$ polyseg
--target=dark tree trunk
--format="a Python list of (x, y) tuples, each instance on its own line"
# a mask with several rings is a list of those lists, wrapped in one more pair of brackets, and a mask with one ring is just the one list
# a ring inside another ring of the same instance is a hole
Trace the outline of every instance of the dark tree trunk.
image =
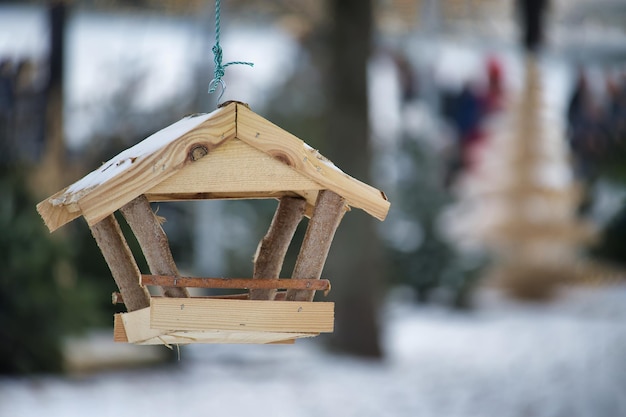
[(65, 184), (64, 177), (68, 173), (65, 164), (65, 153), (63, 117), (63, 86), (65, 50), (64, 42), (67, 8), (65, 1), (51, 1), (48, 10), (49, 34), (48, 79), (46, 91), (45, 133), (44, 155), (37, 174), (38, 191), (46, 194), (53, 193)]
[(49, 58), (49, 87), (52, 89), (62, 88), (64, 69), (64, 39), (66, 15), (66, 6), (64, 1), (53, 1), (49, 8), (50, 35)]
[[(325, 154), (346, 172), (362, 181), (369, 183), (370, 158), (368, 144), (368, 115), (366, 69), (370, 48), (372, 21), (372, 6), (370, 0), (331, 0), (332, 26), (330, 32), (330, 64), (326, 80), (329, 102), (327, 119), (328, 123)], [(332, 279), (333, 287), (330, 295), (336, 302), (336, 329), (330, 340), (332, 347), (340, 351), (363, 356), (382, 357), (378, 336), (377, 313), (377, 300), (379, 292), (379, 283), (383, 273), (378, 241), (374, 229), (376, 220), (359, 210), (352, 210), (345, 217), (337, 232), (329, 258), (326, 275)]]
[(549, 0), (518, 0), (518, 11), (522, 36), (522, 42), (526, 50), (530, 52), (535, 52), (541, 47), (544, 37), (545, 15)]

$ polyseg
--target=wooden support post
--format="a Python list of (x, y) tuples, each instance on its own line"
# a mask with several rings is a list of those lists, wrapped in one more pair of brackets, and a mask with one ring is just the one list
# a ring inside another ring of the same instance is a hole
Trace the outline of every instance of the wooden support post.
[[(278, 278), (290, 243), (293, 237), (298, 225), (304, 214), (306, 206), (306, 200), (298, 198), (286, 197), (282, 197), (280, 200), (268, 231), (259, 244), (254, 260), (254, 264), (253, 279), (265, 278), (267, 279)], [(270, 300), (274, 299), (276, 293), (276, 289), (250, 289), (250, 299), (257, 300)]]
[[(323, 190), (319, 192), (313, 214), (309, 222), (305, 236), (297, 259), (292, 278), (307, 279), (319, 279), (321, 275), (335, 232), (346, 210), (345, 199), (330, 190)], [(316, 291), (306, 290), (287, 290), (286, 301), (312, 301)]]
[(132, 253), (123, 235), (119, 225), (113, 214), (112, 214), (90, 227), (92, 234), (98, 245), (110, 269), (114, 279), (121, 293), (128, 311), (133, 311), (142, 309), (150, 306), (150, 296), (147, 290), (140, 285), (140, 272)]
[[(140, 245), (152, 274), (159, 275), (169, 275), (178, 276), (179, 274), (170, 249), (167, 237), (164, 232), (145, 195), (141, 195), (125, 205), (120, 210), (131, 228)], [(164, 296), (181, 298), (190, 296), (186, 288), (178, 287), (163, 287)]]

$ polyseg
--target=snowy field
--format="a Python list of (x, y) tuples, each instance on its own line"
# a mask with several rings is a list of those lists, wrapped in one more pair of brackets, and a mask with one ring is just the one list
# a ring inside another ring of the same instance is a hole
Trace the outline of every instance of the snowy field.
[(300, 341), (292, 346), (258, 346), (196, 345), (183, 350), (180, 365), (130, 371), (113, 371), (72, 378), (42, 377), (31, 379), (0, 379), (0, 416), (24, 417), (35, 416), (59, 417), (140, 416), (168, 415), (183, 416), (360, 416), (428, 416), (611, 417), (626, 416), (626, 285), (590, 290), (571, 290), (555, 303), (535, 305), (509, 302), (489, 290), (480, 294), (476, 311), (463, 314), (436, 307), (421, 307), (397, 301), (391, 302), (384, 312), (386, 360), (375, 362), (325, 353), (316, 341)]

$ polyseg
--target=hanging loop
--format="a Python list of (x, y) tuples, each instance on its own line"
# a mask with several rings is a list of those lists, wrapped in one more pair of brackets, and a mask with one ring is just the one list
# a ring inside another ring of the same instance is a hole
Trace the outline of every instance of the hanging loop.
[(214, 78), (209, 84), (208, 93), (211, 94), (215, 92), (219, 84), (221, 87), (221, 91), (218, 97), (217, 101), (218, 107), (226, 89), (226, 85), (224, 81), (220, 78), (221, 79)]
[(233, 65), (247, 65), (253, 68), (254, 64), (251, 62), (235, 61), (222, 64), (223, 52), (220, 43), (221, 19), (221, 0), (216, 0), (215, 25), (215, 45), (211, 48), (214, 55), (215, 70), (214, 68), (214, 77), (209, 84), (208, 93), (211, 94), (215, 92), (218, 85), (221, 85), (221, 92), (217, 100), (218, 105), (226, 89), (226, 85), (222, 78), (225, 74), (226, 67)]

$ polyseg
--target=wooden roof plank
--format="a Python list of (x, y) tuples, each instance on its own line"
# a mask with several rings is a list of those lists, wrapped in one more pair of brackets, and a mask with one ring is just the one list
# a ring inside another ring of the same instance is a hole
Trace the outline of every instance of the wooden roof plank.
[(67, 187), (50, 197), (40, 202), (36, 207), (45, 224), (51, 232), (81, 216), (80, 210), (76, 204), (68, 205), (58, 204), (54, 202), (58, 201), (64, 195), (69, 187)]
[(237, 112), (237, 138), (253, 147), (262, 151), (310, 178), (314, 181), (344, 197), (349, 205), (362, 209), (380, 220), (385, 220), (390, 204), (383, 192), (347, 175), (317, 151), (298, 138), (256, 114), (243, 105), (238, 105)]
[[(134, 146), (124, 151), (64, 190), (39, 204), (38, 209), (48, 227), (52, 231), (82, 214), (91, 226), (143, 193), (148, 189), (174, 174), (183, 167), (199, 159), (224, 142), (234, 137), (236, 130), (235, 119), (236, 105), (232, 104), (208, 114), (187, 117), (160, 131)], [(77, 205), (81, 212), (69, 211), (67, 207), (75, 207)]]

